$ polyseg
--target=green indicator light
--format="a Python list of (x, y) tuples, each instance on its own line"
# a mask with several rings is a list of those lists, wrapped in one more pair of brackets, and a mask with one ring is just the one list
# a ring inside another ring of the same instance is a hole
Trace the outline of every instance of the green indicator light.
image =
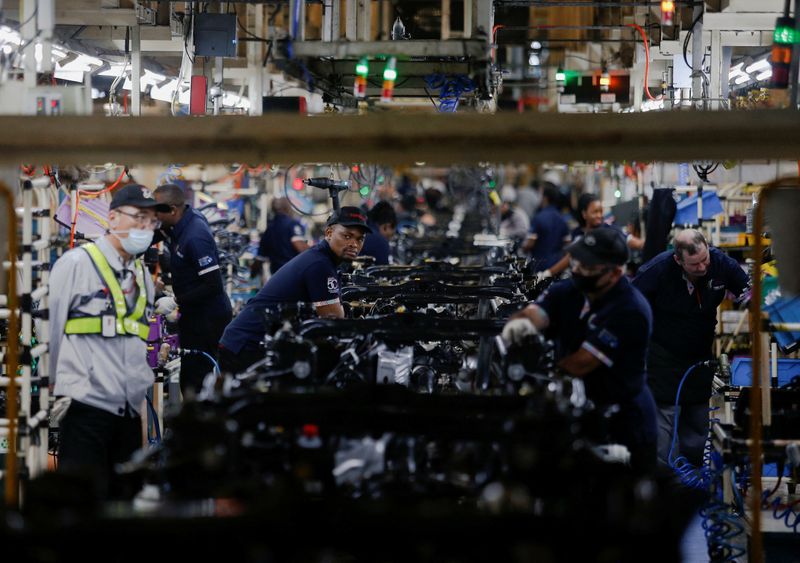
[(488, 185), (490, 189), (494, 189), (496, 186), (496, 181), (492, 180), (491, 179), (488, 183)]
[(377, 179), (378, 183), (383, 183), (385, 180), (384, 176), (379, 176)]
[(789, 45), (797, 43), (800, 38), (795, 27), (795, 20), (791, 17), (780, 17), (776, 20), (775, 29), (773, 35), (773, 41), (777, 44)]
[(562, 82), (566, 80), (566, 75), (563, 71), (561, 72), (557, 72), (555, 76), (557, 81), (562, 81)]
[(796, 31), (795, 29), (786, 27), (775, 28), (773, 39), (775, 43), (784, 44), (793, 44), (797, 42)]
[(365, 185), (360, 188), (359, 192), (362, 197), (365, 197), (369, 195), (370, 191), (370, 187), (366, 185)]
[(386, 68), (383, 73), (383, 79), (387, 81), (395, 81), (397, 77), (397, 71), (394, 69), (390, 68)]
[(368, 61), (365, 57), (359, 60), (356, 66), (356, 74), (360, 76), (367, 76), (368, 72)]

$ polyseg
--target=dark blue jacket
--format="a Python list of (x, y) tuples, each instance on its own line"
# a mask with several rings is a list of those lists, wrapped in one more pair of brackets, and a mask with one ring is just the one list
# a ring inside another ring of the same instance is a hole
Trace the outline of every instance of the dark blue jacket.
[(269, 260), (271, 274), (275, 273), (285, 264), (299, 254), (291, 242), (298, 240), (305, 240), (305, 229), (299, 221), (283, 213), (277, 213), (269, 223), (267, 228), (260, 239), (258, 255)]
[[(217, 246), (205, 216), (187, 205), (179, 222), (167, 231), (167, 245), (170, 251), (170, 269), (172, 276), (172, 284), (176, 299), (180, 306), (182, 315), (193, 315), (202, 314), (208, 317), (224, 317), (230, 315), (231, 307), (229, 297), (224, 293)], [(199, 287), (216, 287), (212, 295), (198, 292)], [(218, 278), (214, 284), (209, 284), (205, 276), (214, 276)]]
[(553, 284), (536, 302), (547, 313), (550, 322), (545, 334), (556, 342), (558, 358), (563, 358), (582, 348), (600, 360), (601, 365), (583, 377), (589, 398), (599, 405), (619, 404), (621, 410), (619, 424), (612, 429), (613, 437), (628, 445), (639, 445), (654, 442), (656, 434), (655, 403), (646, 382), (646, 357), (652, 322), (650, 305), (626, 278), (621, 278), (616, 285), (596, 301), (590, 302), (577, 288), (570, 279)]
[(255, 350), (265, 334), (264, 312), (269, 306), (282, 304), (310, 303), (316, 306), (335, 304), (340, 302), (339, 275), (336, 266), (336, 259), (327, 242), (323, 241), (291, 260), (274, 275), (267, 282), (257, 295), (250, 300), (236, 318), (227, 326), (220, 342), (222, 346), (236, 354), (243, 350)]

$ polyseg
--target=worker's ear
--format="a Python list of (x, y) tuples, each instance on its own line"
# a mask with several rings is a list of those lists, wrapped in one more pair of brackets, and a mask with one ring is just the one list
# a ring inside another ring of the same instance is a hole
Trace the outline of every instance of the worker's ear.
[(324, 234), (326, 240), (328, 240), (331, 238), (333, 231), (333, 226), (330, 226), (326, 227)]
[(682, 266), (681, 262), (679, 258), (676, 254), (673, 253), (673, 257), (676, 263), (680, 266)]

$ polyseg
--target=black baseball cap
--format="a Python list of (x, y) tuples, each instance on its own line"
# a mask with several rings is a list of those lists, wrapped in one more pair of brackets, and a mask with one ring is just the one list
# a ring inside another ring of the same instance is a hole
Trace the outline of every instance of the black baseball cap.
[(325, 226), (331, 226), (337, 224), (348, 227), (359, 227), (368, 233), (373, 233), (372, 229), (367, 224), (367, 214), (357, 207), (350, 206), (340, 207), (339, 212), (334, 212), (328, 219)]
[(116, 191), (113, 195), (110, 207), (112, 210), (122, 206), (131, 206), (139, 208), (150, 208), (160, 212), (170, 212), (170, 206), (166, 204), (159, 204), (153, 197), (151, 190), (139, 184), (129, 184)]
[(566, 248), (570, 255), (584, 265), (591, 266), (603, 264), (624, 265), (628, 260), (628, 249), (624, 234), (615, 228), (609, 227), (600, 227), (591, 230)]

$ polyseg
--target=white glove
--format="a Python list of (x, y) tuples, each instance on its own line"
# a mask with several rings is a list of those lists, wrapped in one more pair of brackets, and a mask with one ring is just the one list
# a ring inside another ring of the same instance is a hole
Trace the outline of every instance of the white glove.
[(551, 277), (552, 277), (552, 272), (548, 269), (545, 270), (537, 273), (536, 272), (535, 279), (536, 283), (540, 283), (545, 280)]
[(155, 313), (162, 315), (170, 322), (175, 322), (178, 317), (178, 304), (172, 296), (165, 296), (158, 299), (155, 304)]
[(507, 322), (502, 331), (502, 337), (508, 345), (517, 344), (521, 343), (527, 336), (539, 334), (533, 323), (528, 318), (517, 318)]
[(72, 399), (69, 397), (61, 397), (56, 399), (51, 408), (50, 413), (50, 422), (51, 426), (58, 426), (61, 421), (66, 414)]

